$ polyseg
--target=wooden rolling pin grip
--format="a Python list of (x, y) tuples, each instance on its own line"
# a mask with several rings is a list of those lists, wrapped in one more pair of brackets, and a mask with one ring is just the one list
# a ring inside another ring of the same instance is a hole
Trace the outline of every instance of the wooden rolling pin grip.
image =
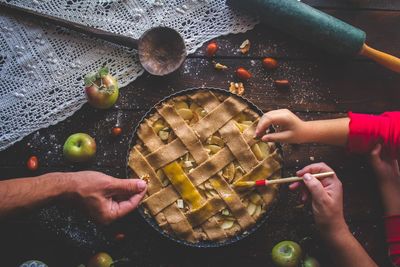
[(360, 55), (364, 56), (373, 60), (379, 64), (395, 72), (400, 73), (400, 59), (396, 57), (386, 53), (380, 51), (370, 47), (368, 45), (364, 44), (360, 52)]

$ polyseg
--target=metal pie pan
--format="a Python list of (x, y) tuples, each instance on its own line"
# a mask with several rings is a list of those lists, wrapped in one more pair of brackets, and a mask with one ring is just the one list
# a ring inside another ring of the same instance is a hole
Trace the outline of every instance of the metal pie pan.
[[(149, 225), (163, 236), (180, 244), (185, 246), (201, 248), (212, 248), (226, 246), (241, 240), (255, 232), (262, 225), (266, 222), (277, 202), (279, 197), (279, 191), (277, 197), (265, 213), (257, 220), (256, 224), (239, 234), (221, 241), (208, 241), (190, 242), (184, 239), (182, 239), (167, 232), (162, 229), (151, 215), (145, 213), (145, 208), (141, 205), (137, 209), (142, 217)], [(156, 108), (164, 102), (172, 98), (179, 96), (188, 95), (200, 91), (210, 91), (236, 97), (243, 101), (255, 112), (262, 116), (263, 111), (246, 98), (232, 93), (224, 89), (208, 87), (202, 87), (200, 88), (191, 88), (180, 91), (170, 95), (162, 99), (149, 110), (143, 116), (136, 126), (131, 137), (127, 154), (126, 167), (126, 177), (129, 178), (133, 176), (133, 172), (128, 165), (129, 161), (129, 155), (130, 151), (137, 141), (137, 132), (141, 123), (147, 118), (156, 112)], [(275, 144), (278, 150), (282, 158), (281, 148), (279, 144)], [(271, 127), (271, 131), (275, 130)]]

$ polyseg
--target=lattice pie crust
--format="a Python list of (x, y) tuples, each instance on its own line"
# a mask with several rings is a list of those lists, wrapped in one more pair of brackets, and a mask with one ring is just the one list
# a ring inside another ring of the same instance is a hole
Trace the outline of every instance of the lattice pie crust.
[(153, 216), (162, 229), (172, 235), (190, 242), (197, 242), (201, 240), (221, 241), (246, 231), (265, 213), (277, 196), (277, 187), (273, 186), (245, 192), (235, 191), (233, 184), (238, 181), (265, 179), (273, 179), (280, 176), (281, 160), (274, 144), (261, 142), (253, 138), (259, 115), (248, 107), (244, 101), (235, 96), (229, 96), (207, 90), (200, 90), (188, 95), (175, 97), (157, 107), (157, 112), (151, 115), (139, 126), (137, 142), (130, 152), (129, 166), (139, 177), (148, 179), (148, 192), (142, 203), (148, 215)]

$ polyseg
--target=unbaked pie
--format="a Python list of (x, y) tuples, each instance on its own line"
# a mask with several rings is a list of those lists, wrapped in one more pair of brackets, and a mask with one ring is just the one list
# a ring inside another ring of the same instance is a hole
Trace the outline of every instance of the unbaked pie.
[(273, 186), (246, 191), (237, 191), (234, 186), (235, 182), (264, 179), (272, 179), (280, 177), (281, 159), (277, 149), (273, 143), (265, 143), (253, 138), (256, 125), (260, 117), (244, 100), (236, 96), (204, 89), (191, 92), (186, 95), (173, 97), (156, 107), (156, 112), (145, 119), (138, 128), (136, 142), (129, 155), (129, 165), (136, 175), (148, 181), (148, 191), (142, 203), (147, 214), (155, 219), (161, 229), (171, 235), (189, 242), (196, 242), (205, 240), (222, 241), (242, 233), (254, 226), (271, 205), (277, 196), (277, 187)]

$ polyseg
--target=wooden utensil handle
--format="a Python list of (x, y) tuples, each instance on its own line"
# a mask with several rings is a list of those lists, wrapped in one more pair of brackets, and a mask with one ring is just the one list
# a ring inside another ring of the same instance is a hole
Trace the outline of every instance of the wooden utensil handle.
[(364, 44), (360, 52), (360, 55), (367, 57), (373, 60), (379, 64), (395, 72), (400, 73), (400, 58), (398, 58), (389, 54), (383, 52), (370, 47), (368, 45)]
[(2, 10), (6, 10), (8, 13), (20, 15), (38, 19), (38, 20), (47, 22), (51, 24), (60, 26), (82, 33), (87, 35), (93, 37), (108, 41), (112, 43), (120, 45), (131, 48), (137, 49), (138, 43), (136, 39), (118, 34), (116, 34), (92, 27), (71, 21), (58, 17), (53, 16), (38, 12), (34, 10), (27, 8), (10, 4), (5, 2), (0, 2), (0, 6)]
[[(300, 181), (304, 180), (303, 179), (302, 177), (287, 177), (289, 178), (276, 179), (272, 180), (268, 180), (267, 185), (276, 184), (290, 183)], [(334, 172), (322, 172), (324, 173), (312, 174), (311, 175), (318, 179), (326, 178), (335, 174)]]

